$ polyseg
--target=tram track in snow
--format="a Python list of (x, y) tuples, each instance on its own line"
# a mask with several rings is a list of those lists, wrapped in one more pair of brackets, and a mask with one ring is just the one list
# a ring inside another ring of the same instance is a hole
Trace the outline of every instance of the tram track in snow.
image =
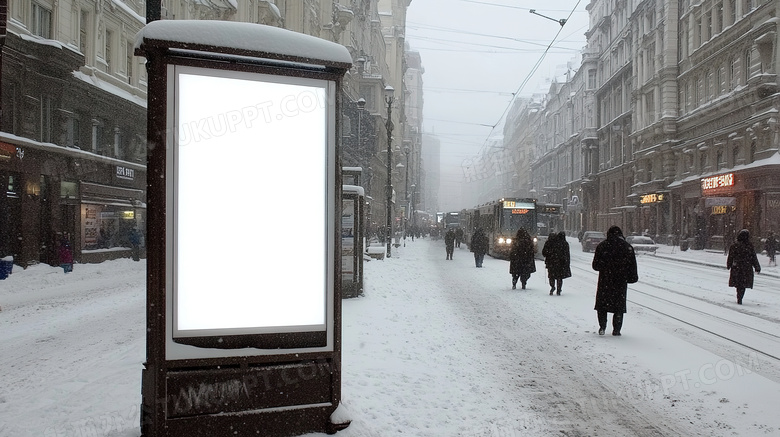
[[(678, 265), (682, 262), (688, 263), (688, 261), (682, 261), (658, 256), (653, 258), (654, 263), (655, 262), (671, 265)], [(755, 280), (759, 281), (769, 278), (769, 280), (780, 280), (780, 276), (775, 273), (762, 271), (762, 273), (757, 274)], [(699, 264), (701, 263), (690, 262), (691, 265), (695, 265), (699, 267), (715, 269), (722, 271), (727, 271), (725, 265), (720, 265), (712, 263)], [(780, 295), (780, 289), (777, 290), (771, 287), (763, 287), (762, 292), (773, 295)]]
[[(689, 295), (653, 282), (645, 283), (641, 281), (635, 284), (630, 284), (628, 302), (667, 318), (691, 327), (710, 335), (755, 352), (780, 364), (780, 331), (777, 321), (766, 318), (756, 314), (749, 314), (734, 310), (701, 298)], [(719, 311), (707, 311), (694, 307), (692, 303), (702, 303), (716, 307)], [(572, 269), (576, 269), (596, 277), (596, 272), (580, 266), (572, 265)], [(667, 298), (656, 295), (658, 290), (672, 294), (674, 298)], [(715, 313), (728, 311), (729, 317)], [(642, 296), (642, 298), (631, 297), (632, 294)]]

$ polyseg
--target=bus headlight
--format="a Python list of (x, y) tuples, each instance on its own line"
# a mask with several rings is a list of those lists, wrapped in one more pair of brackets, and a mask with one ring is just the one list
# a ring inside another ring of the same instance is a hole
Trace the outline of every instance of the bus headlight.
[(506, 240), (506, 244), (510, 244), (512, 243), (512, 239), (511, 238), (507, 238)]
[(506, 241), (505, 240), (503, 237), (499, 237), (498, 239), (498, 243), (501, 244), (505, 244)]

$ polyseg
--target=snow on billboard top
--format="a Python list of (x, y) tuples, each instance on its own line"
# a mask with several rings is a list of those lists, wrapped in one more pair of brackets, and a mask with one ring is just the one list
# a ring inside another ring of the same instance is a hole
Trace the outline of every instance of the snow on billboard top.
[(345, 46), (312, 36), (276, 27), (252, 23), (209, 20), (157, 20), (146, 25), (137, 35), (135, 46), (136, 52), (145, 46), (164, 47), (256, 57), (347, 69), (352, 65), (352, 58)]

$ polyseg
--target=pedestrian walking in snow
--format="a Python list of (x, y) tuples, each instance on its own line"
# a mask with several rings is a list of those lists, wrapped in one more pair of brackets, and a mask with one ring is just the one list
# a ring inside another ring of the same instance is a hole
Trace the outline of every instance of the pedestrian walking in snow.
[(444, 238), (446, 253), (446, 259), (451, 261), (454, 252), (455, 240), (455, 234), (454, 230), (450, 227), (445, 234)]
[(769, 231), (768, 235), (765, 241), (765, 249), (769, 258), (769, 266), (777, 266), (775, 258), (778, 245), (778, 241), (775, 237), (773, 231)]
[(63, 237), (60, 242), (58, 250), (59, 265), (63, 268), (64, 273), (72, 272), (73, 268), (73, 255), (71, 247), (67, 237)]
[(754, 279), (753, 269), (756, 273), (760, 273), (761, 267), (757, 258), (756, 252), (750, 240), (750, 235), (748, 229), (742, 229), (738, 234), (735, 242), (730, 246), (727, 261), (727, 268), (730, 269), (729, 286), (736, 288), (737, 299), (737, 303), (741, 305), (745, 292), (746, 288), (752, 288)]
[(455, 247), (459, 249), (464, 236), (463, 229), (459, 227), (455, 229)]
[(135, 226), (130, 230), (129, 237), (129, 241), (131, 245), (131, 254), (133, 261), (140, 261), (140, 253), (141, 235), (139, 231)]
[(521, 288), (526, 290), (526, 284), (532, 273), (536, 271), (534, 256), (534, 248), (533, 241), (527, 231), (521, 228), (517, 232), (513, 241), (509, 256), (510, 264), (510, 273), (512, 276), (512, 289), (516, 289), (516, 285), (519, 279), (521, 283)]
[(607, 233), (607, 239), (601, 242), (596, 248), (591, 268), (599, 272), (595, 306), (594, 308), (597, 312), (599, 327), (599, 335), (605, 335), (608, 313), (613, 313), (612, 323), (613, 327), (612, 335), (620, 336), (624, 314), (626, 310), (627, 284), (638, 282), (638, 274), (635, 254), (631, 245), (625, 241), (622, 231), (618, 226), (611, 226)]
[(470, 251), (474, 253), (475, 263), (477, 268), (481, 268), (482, 266), (485, 254), (488, 252), (489, 246), (489, 242), (487, 236), (481, 228), (478, 228), (472, 237), (470, 245)]
[(542, 250), (542, 254), (544, 257), (547, 270), (550, 287), (550, 295), (557, 291), (557, 295), (561, 295), (563, 279), (571, 277), (570, 260), (570, 249), (564, 231), (557, 234), (552, 234), (545, 243)]

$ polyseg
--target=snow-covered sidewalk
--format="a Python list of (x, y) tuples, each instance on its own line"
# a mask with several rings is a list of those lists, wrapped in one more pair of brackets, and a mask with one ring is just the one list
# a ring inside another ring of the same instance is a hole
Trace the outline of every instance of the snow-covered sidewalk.
[[(563, 296), (548, 296), (543, 262), (539, 261), (528, 290), (511, 290), (506, 261), (487, 258), (483, 269), (474, 269), (472, 256), (465, 247), (455, 251), (455, 260), (446, 261), (442, 241), (419, 240), (395, 251), (394, 258), (366, 264), (366, 296), (344, 302), (344, 406), (355, 420), (342, 436), (406, 435), (421, 436), (504, 436), (597, 435), (601, 436), (652, 435), (770, 435), (780, 431), (780, 422), (770, 410), (780, 399), (779, 383), (758, 372), (763, 359), (746, 350), (725, 357), (711, 351), (724, 350), (719, 347), (701, 347), (677, 324), (633, 304), (627, 317), (624, 337), (597, 336), (593, 303), (596, 274), (588, 271), (592, 254), (582, 253), (575, 239), (569, 239), (577, 274), (565, 281)], [(681, 251), (662, 246), (657, 256), (640, 256), (640, 268), (651, 270), (656, 259), (670, 258), (702, 264), (725, 265), (724, 255), (705, 251)], [(722, 289), (726, 270), (713, 270), (710, 289)], [(684, 276), (691, 265), (682, 262), (676, 269), (665, 272), (667, 277)], [(647, 275), (647, 284), (657, 280)]]
[[(487, 258), (479, 270), (465, 246), (456, 250), (453, 261), (445, 260), (444, 242), (422, 239), (394, 249), (392, 258), (365, 262), (365, 296), (343, 301), (342, 413), (353, 420), (351, 426), (337, 434), (343, 437), (406, 436), (553, 436), (568, 435), (613, 437), (674, 435), (701, 436), (768, 436), (780, 433), (780, 418), (774, 410), (780, 402), (779, 365), (766, 357), (685, 325), (687, 315), (676, 321), (632, 302), (622, 337), (598, 336), (593, 303), (596, 275), (590, 267), (592, 253), (582, 253), (575, 239), (570, 239), (574, 277), (565, 280), (563, 296), (550, 296), (541, 260), (527, 290), (512, 290), (506, 261)], [(79, 265), (67, 276), (58, 268), (41, 265), (19, 270), (0, 283), (0, 367), (0, 437), (139, 437), (140, 373), (145, 354), (145, 264), (118, 259), (100, 264)], [(745, 305), (737, 307), (726, 284), (728, 271), (695, 264), (669, 262), (668, 257), (725, 265), (725, 255), (704, 251), (678, 251), (662, 245), (658, 255), (639, 256), (640, 281), (631, 292), (631, 300), (666, 298), (665, 306), (689, 300), (703, 312), (694, 317), (703, 320), (708, 312), (722, 318), (721, 323), (746, 320), (765, 326), (767, 343), (776, 342), (780, 296), (774, 287), (777, 267), (765, 268)], [(224, 265), (224, 274), (229, 275), (232, 267)]]

